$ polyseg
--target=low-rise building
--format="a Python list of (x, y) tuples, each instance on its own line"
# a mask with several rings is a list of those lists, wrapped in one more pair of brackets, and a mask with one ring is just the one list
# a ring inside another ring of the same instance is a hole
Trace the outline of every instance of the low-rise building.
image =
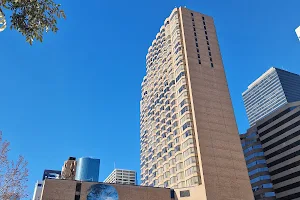
[(203, 185), (195, 186), (187, 188), (177, 189), (163, 188), (143, 186), (130, 185), (118, 184), (112, 184), (96, 182), (86, 182), (73, 180), (55, 179), (46, 179), (43, 183), (42, 193), (41, 200), (93, 200), (97, 199), (98, 200), (197, 200), (206, 199), (205, 192), (204, 194), (205, 189)]
[(103, 181), (106, 183), (124, 184), (136, 185), (137, 183), (137, 181), (136, 172), (132, 170), (118, 169), (114, 169), (112, 173)]

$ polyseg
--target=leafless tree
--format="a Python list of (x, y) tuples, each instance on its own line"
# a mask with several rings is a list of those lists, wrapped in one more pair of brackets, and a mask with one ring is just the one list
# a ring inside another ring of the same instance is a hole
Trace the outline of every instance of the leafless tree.
[(10, 147), (9, 149), (10, 144), (8, 141), (4, 140), (2, 136), (2, 132), (0, 130), (0, 199), (3, 200), (9, 200), (14, 199), (25, 198), (28, 196), (26, 191), (27, 187), (28, 175), (28, 170), (27, 166), (28, 164), (24, 157), (20, 156), (19, 157), (17, 161), (9, 160), (8, 155), (9, 150), (10, 152)]

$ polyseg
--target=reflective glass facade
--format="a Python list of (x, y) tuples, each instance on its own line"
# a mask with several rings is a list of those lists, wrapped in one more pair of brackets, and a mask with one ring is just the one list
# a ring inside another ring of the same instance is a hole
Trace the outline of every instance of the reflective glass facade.
[(79, 158), (77, 162), (77, 166), (75, 179), (81, 181), (87, 181), (98, 182), (99, 177), (100, 159), (88, 158)]
[(263, 149), (258, 136), (256, 128), (249, 129), (247, 133), (240, 135), (241, 141), (246, 162), (251, 185), (255, 200), (269, 200), (276, 199), (270, 175), (268, 170), (267, 163), (265, 158)]
[(283, 105), (289, 102), (300, 101), (300, 75), (288, 72), (280, 69), (275, 68), (271, 68), (259, 78), (250, 85), (246, 91), (242, 94), (249, 122), (251, 126), (255, 124), (258, 120), (263, 118), (277, 109)]

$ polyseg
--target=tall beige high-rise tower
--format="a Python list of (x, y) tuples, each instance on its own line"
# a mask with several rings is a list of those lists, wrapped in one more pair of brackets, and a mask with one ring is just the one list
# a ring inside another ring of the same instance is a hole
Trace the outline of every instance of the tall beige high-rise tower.
[(211, 17), (181, 7), (173, 9), (171, 16), (167, 18), (149, 49), (146, 58), (146, 74), (142, 83), (142, 98), (140, 104), (141, 170), (141, 185), (174, 188), (178, 199), (184, 196), (188, 200), (250, 200), (254, 199), (241, 146), (227, 83), (213, 20)]

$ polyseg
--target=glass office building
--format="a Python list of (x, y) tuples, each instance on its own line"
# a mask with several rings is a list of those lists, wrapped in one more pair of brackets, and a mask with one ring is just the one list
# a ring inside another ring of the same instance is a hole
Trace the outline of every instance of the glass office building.
[(87, 157), (82, 157), (84, 158), (79, 158), (77, 162), (77, 166), (75, 180), (84, 181), (98, 182), (99, 177), (100, 159), (96, 159)]
[(256, 200), (275, 200), (275, 194), (269, 171), (267, 165), (263, 150), (256, 127), (248, 129), (247, 133), (240, 135), (241, 141), (246, 162), (248, 170), (248, 173), (254, 196)]
[(296, 74), (276, 68), (272, 67), (260, 77), (247, 87), (248, 88), (242, 95), (248, 118), (248, 120), (251, 126), (255, 124), (259, 120), (263, 118), (285, 104), (291, 102), (300, 101), (300, 75)]
[(285, 200), (300, 199), (300, 101), (288, 103), (278, 109), (266, 117), (256, 122), (254, 126), (248, 129), (247, 133), (240, 136), (251, 183), (256, 200), (275, 199), (270, 197), (276, 195), (276, 200)]

